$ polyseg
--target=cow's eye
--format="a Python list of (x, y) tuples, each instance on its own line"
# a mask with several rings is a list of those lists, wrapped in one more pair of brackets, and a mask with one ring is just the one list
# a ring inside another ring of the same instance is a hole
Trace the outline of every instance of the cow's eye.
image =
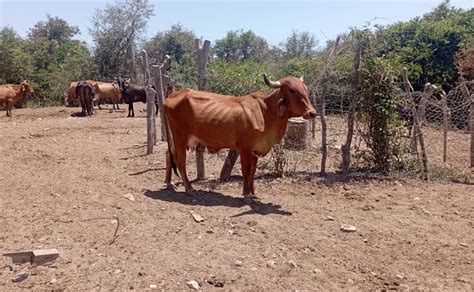
[(290, 92), (291, 94), (295, 94), (296, 92), (294, 89), (290, 89)]

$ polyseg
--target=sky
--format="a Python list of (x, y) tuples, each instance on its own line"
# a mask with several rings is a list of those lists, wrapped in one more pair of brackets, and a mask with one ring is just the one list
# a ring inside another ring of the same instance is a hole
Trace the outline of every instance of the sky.
[[(225, 36), (228, 31), (237, 29), (250, 30), (263, 37), (270, 43), (276, 45), (286, 40), (293, 30), (312, 32), (321, 45), (325, 44), (327, 40), (335, 38), (338, 34), (346, 32), (352, 27), (362, 27), (368, 23), (385, 25), (408, 20), (427, 13), (440, 4), (442, 0), (298, 0), (294, 1), (288, 0), (186, 0), (149, 0), (154, 6), (154, 15), (149, 21), (145, 38), (152, 38), (157, 32), (167, 30), (174, 24), (180, 24), (194, 32), (197, 36), (212, 42)], [(91, 24), (91, 17), (97, 9), (103, 9), (108, 2), (113, 4), (114, 0), (0, 0), (0, 27), (9, 26), (13, 27), (21, 37), (25, 37), (30, 29), (40, 20), (45, 20), (47, 14), (62, 18), (72, 25), (78, 26), (81, 34), (75, 37), (85, 41), (90, 45), (94, 44), (88, 30)], [(473, 8), (474, 0), (450, 0), (453, 6), (465, 9)]]

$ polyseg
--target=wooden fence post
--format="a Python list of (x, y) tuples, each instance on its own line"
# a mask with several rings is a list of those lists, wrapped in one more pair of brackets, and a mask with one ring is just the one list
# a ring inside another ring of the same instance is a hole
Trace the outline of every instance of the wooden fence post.
[(471, 168), (474, 168), (474, 94), (472, 94), (471, 97), (470, 116), (470, 128), (469, 128), (471, 136), (470, 155), (470, 164)]
[[(322, 83), (322, 92), (320, 96), (320, 107), (319, 112), (320, 110), (321, 130), (322, 144), (321, 146), (322, 154), (320, 170), (321, 175), (325, 175), (326, 171), (327, 151), (327, 125), (325, 115), (325, 106), (326, 100), (325, 98), (328, 93), (328, 88), (327, 83), (330, 76), (330, 68), (331, 62), (334, 56), (338, 46), (340, 40), (340, 36), (338, 36), (332, 49), (329, 53), (325, 68), (321, 75), (320, 79)], [(314, 136), (314, 119), (313, 122), (313, 126), (312, 131)]]
[[(210, 41), (205, 40), (202, 47), (199, 39), (195, 39), (195, 43), (197, 55), (198, 83), (198, 90), (206, 90), (206, 65), (209, 54), (210, 48)], [(198, 144), (196, 151), (197, 176), (197, 180), (204, 180), (206, 177), (205, 173), (204, 158), (204, 152), (205, 148), (202, 144)]]
[(168, 95), (167, 88), (170, 81), (170, 76), (165, 75), (166, 68), (169, 64), (170, 60), (170, 56), (166, 55), (164, 59), (161, 64), (157, 65), (152, 65), (157, 99), (160, 113), (161, 129), (160, 127), (161, 135), (161, 141), (166, 141), (166, 123), (163, 110), (162, 111), (163, 104), (162, 104), (165, 99)]
[(346, 138), (346, 143), (341, 147), (342, 153), (342, 171), (346, 176), (349, 172), (350, 164), (350, 154), (354, 128), (354, 124), (356, 105), (359, 83), (360, 71), (359, 73), (362, 48), (363, 44), (362, 40), (359, 39), (358, 42), (354, 58), (353, 70), (352, 75), (352, 94), (350, 98), (349, 110), (348, 115), (348, 130)]
[(449, 115), (450, 117), (449, 112), (447, 104), (447, 96), (446, 94), (443, 90), (441, 93), (442, 100), (443, 120), (443, 163), (446, 163), (447, 159), (447, 143), (448, 137), (449, 119), (450, 121)]
[(148, 58), (146, 50), (142, 50), (141, 54), (142, 68), (144, 72), (144, 81), (146, 94), (147, 112), (147, 155), (152, 154), (153, 152), (153, 147), (156, 143), (156, 136), (155, 103), (154, 104), (155, 98), (155, 92), (150, 85), (150, 73), (148, 69)]
[(469, 100), (470, 99), (471, 100), (470, 113), (469, 131), (471, 135), (470, 156), (470, 167), (474, 169), (474, 94), (470, 94), (469, 90), (466, 85), (466, 83), (463, 77), (460, 77), (459, 80), (460, 86), (465, 99)]

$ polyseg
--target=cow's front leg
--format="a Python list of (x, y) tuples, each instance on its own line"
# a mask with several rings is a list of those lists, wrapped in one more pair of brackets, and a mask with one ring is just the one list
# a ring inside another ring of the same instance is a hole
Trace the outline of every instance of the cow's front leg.
[(258, 157), (252, 153), (250, 161), (250, 168), (248, 180), (249, 182), (249, 186), (250, 192), (253, 198), (257, 199), (261, 199), (255, 194), (254, 183), (254, 178), (256, 171), (258, 159)]
[(250, 151), (240, 151), (241, 157), (241, 161), (243, 180), (243, 195), (246, 201), (247, 199), (249, 203), (253, 203), (257, 200), (260, 200), (261, 198), (255, 194), (254, 185), (254, 175), (255, 175), (258, 158)]
[(247, 151), (240, 151), (241, 161), (241, 168), (243, 179), (243, 190), (242, 194), (245, 198), (250, 197), (252, 195), (249, 183), (249, 178), (251, 167), (251, 153)]

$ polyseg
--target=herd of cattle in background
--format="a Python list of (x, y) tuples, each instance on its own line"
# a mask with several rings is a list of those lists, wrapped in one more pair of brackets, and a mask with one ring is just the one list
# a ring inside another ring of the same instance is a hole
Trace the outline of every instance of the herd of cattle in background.
[(75, 104), (78, 100), (82, 108), (82, 115), (92, 115), (92, 106), (95, 101), (99, 108), (101, 102), (110, 100), (113, 105), (113, 109), (119, 109), (119, 103), (124, 102), (128, 105), (128, 117), (134, 117), (133, 102), (146, 102), (146, 92), (144, 86), (135, 85), (130, 82), (130, 79), (116, 78), (116, 80), (110, 83), (90, 80), (71, 82), (69, 86), (66, 102), (69, 105)]

